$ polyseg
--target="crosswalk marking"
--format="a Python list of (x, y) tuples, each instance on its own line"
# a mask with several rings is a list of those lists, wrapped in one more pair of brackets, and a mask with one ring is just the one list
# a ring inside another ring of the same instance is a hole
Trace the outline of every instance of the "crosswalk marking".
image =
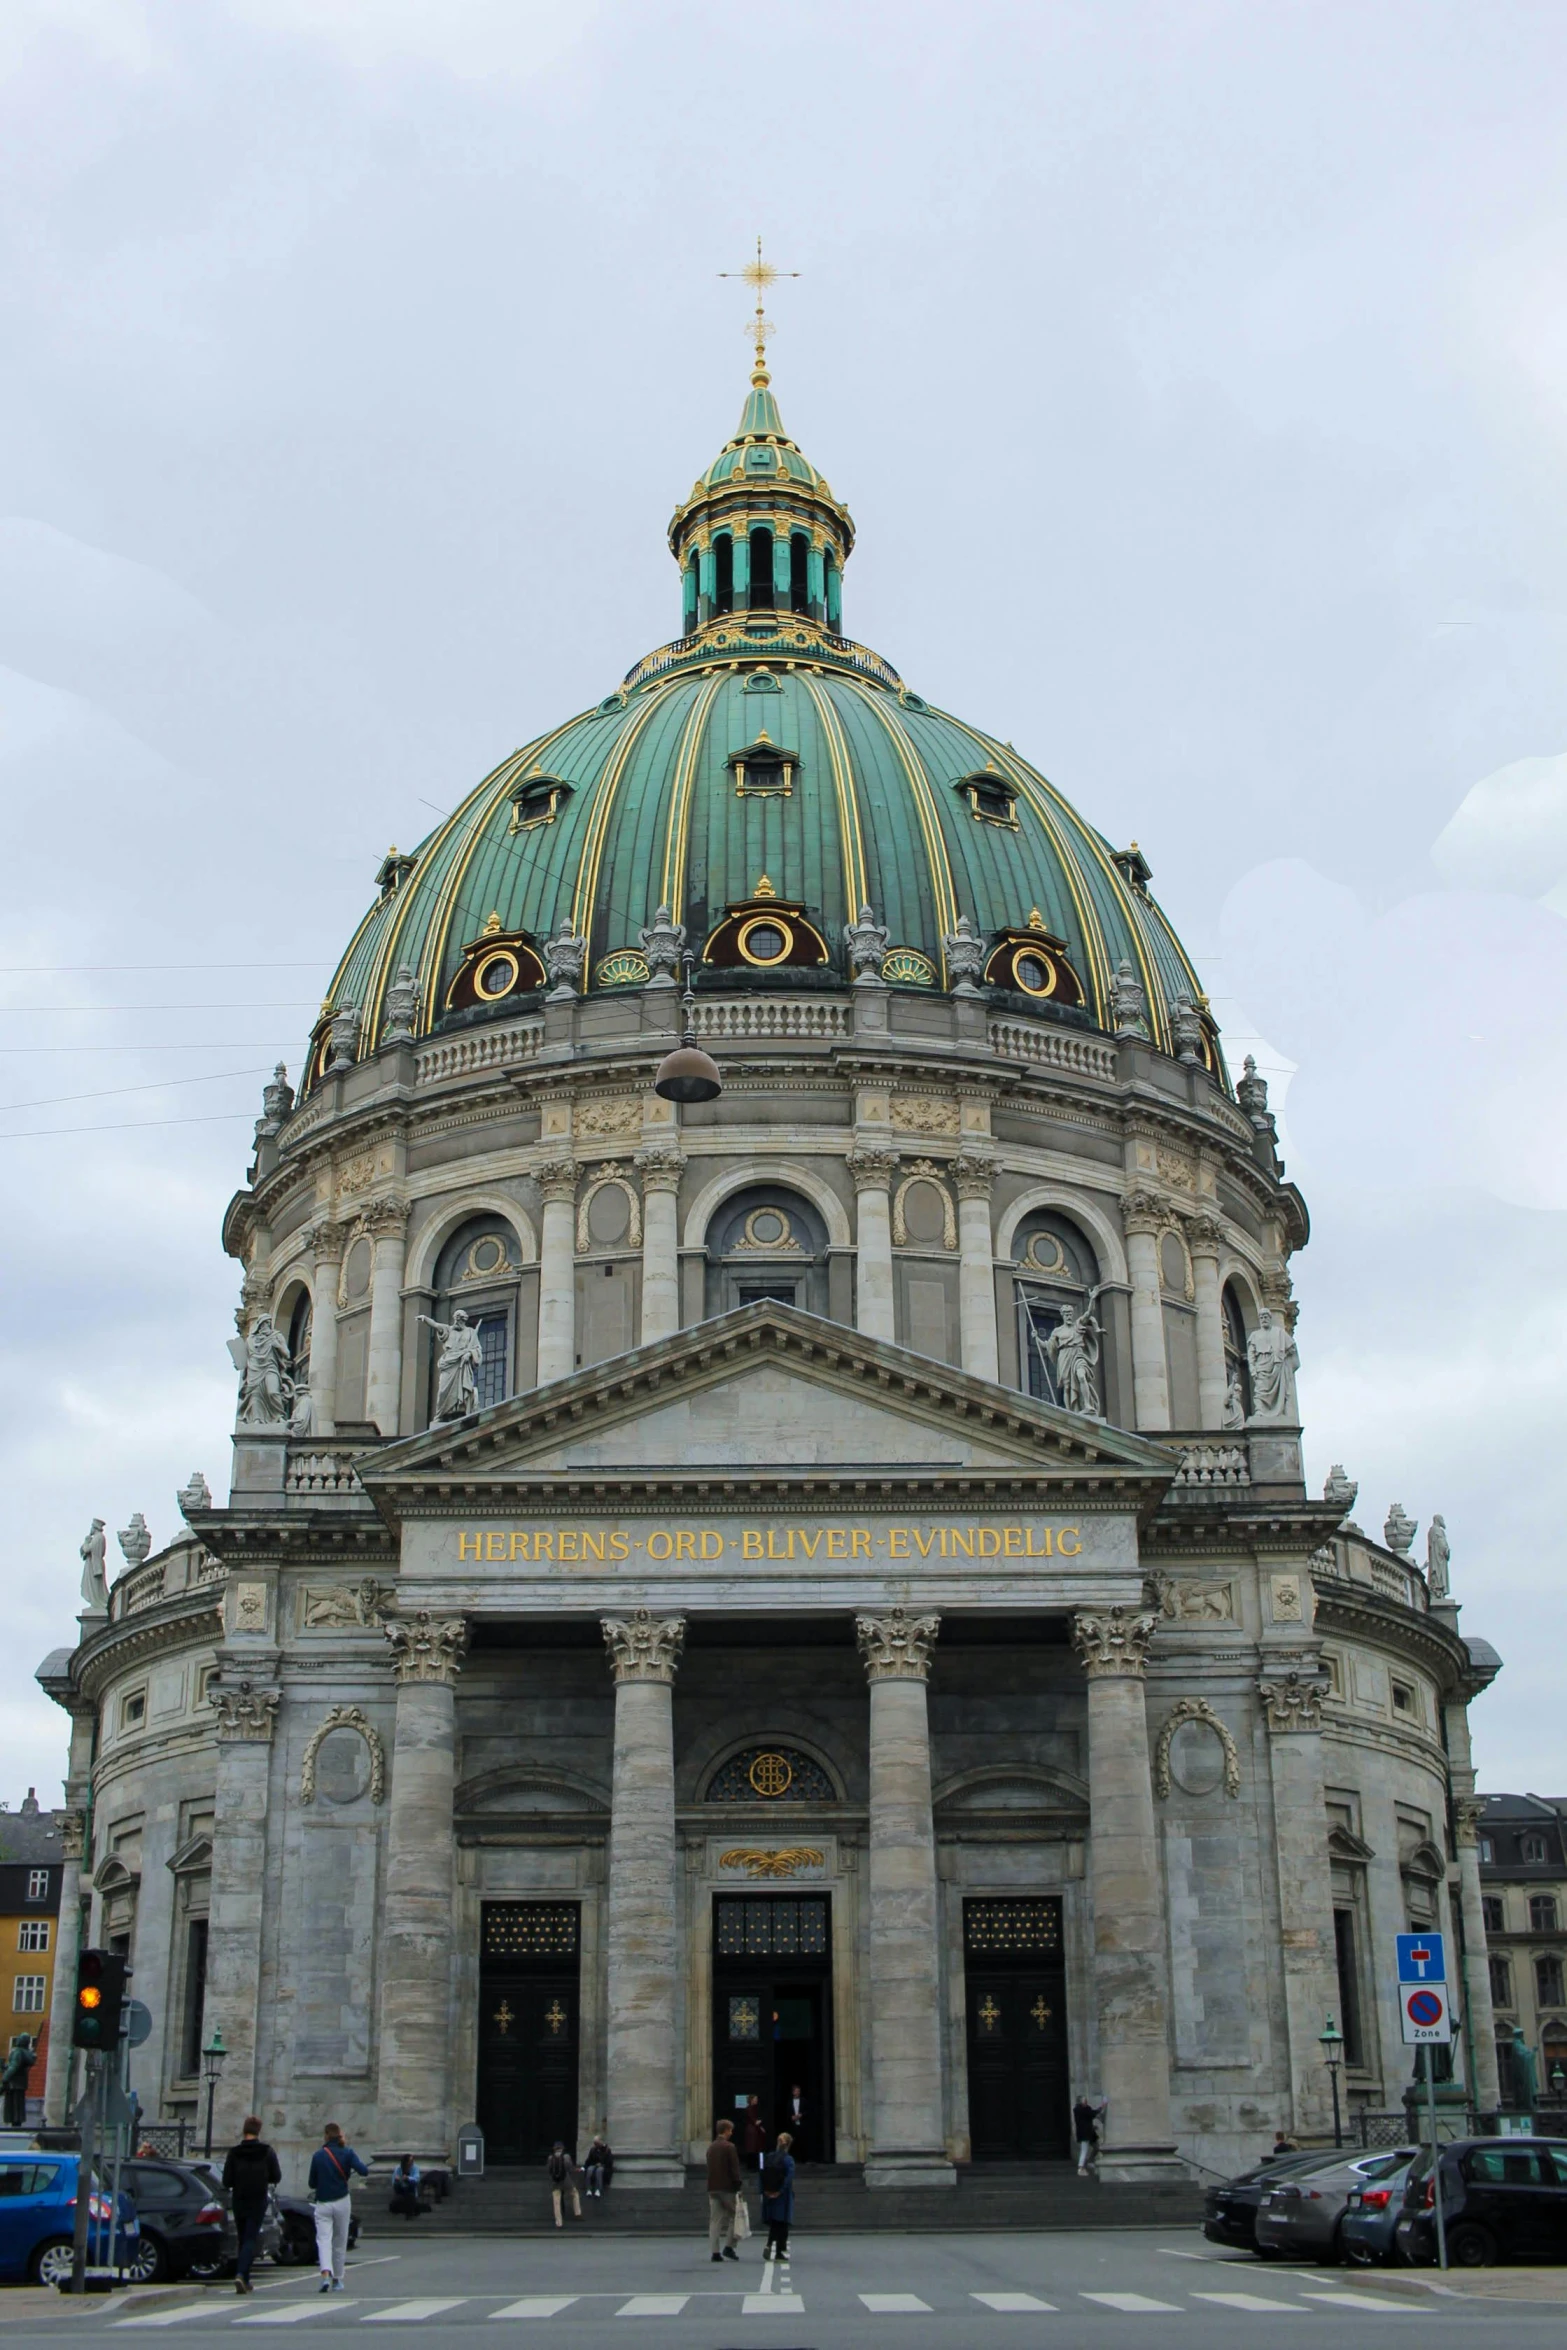
[(146, 2327), (160, 2327), (178, 2323), (202, 2315), (211, 2316), (211, 2303), (204, 2297), (202, 2301), (193, 2306), (150, 2312), (137, 2316), (122, 2317), (114, 2322), (116, 2329), (127, 2326)]
[(860, 2293), (859, 2298), (868, 2311), (874, 2314), (902, 2314), (931, 2313), (931, 2306), (915, 2295), (906, 2293)]
[(1012, 2314), (1054, 2311), (1058, 2307), (1026, 2292), (974, 2292), (971, 2297), (994, 2312)]
[(1385, 2314), (1421, 2314), (1403, 2304), (1377, 2300), (1352, 2292), (1318, 2290), (1306, 2292), (1305, 2299), (1345, 2308), (1362, 2309)]
[(799, 2295), (789, 2292), (775, 2293), (759, 2292), (744, 2295), (742, 2303), (742, 2314), (785, 2314), (796, 2317), (804, 2316), (804, 2301)]
[(469, 2296), (414, 2298), (370, 2311), (363, 2322), (394, 2322), (415, 2323), (462, 2305)]
[(1193, 2299), (1243, 2311), (1258, 2312), (1291, 2311), (1304, 2314), (1299, 2304), (1241, 2292), (1199, 2292), (1193, 2294)]
[(560, 2313), (580, 2296), (525, 2296), (491, 2312), (492, 2319), (546, 2319)]
[[(349, 2303), (336, 2297), (325, 2297), (313, 2292), (309, 2298), (239, 2317), (232, 2322), (242, 2325), (274, 2325), (295, 2323), (313, 2315), (326, 2315), (332, 2310), (348, 2307)], [(322, 2300), (326, 2299), (326, 2308), (322, 2307)]]
[(690, 2295), (683, 2294), (645, 2294), (634, 2296), (615, 2313), (620, 2317), (656, 2317), (677, 2316), (681, 2314)]
[(1080, 2297), (1125, 2313), (1179, 2313), (1179, 2306), (1138, 2294), (1109, 2292), (1111, 2293), (1084, 2293)]

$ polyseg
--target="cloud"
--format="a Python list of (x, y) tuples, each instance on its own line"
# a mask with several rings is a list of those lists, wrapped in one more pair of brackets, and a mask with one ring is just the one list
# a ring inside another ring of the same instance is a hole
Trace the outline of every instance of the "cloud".
[(1567, 874), (1567, 753), (1521, 759), (1497, 770), (1473, 786), (1431, 847), (1431, 861), (1450, 886), (1504, 891), (1537, 898)]

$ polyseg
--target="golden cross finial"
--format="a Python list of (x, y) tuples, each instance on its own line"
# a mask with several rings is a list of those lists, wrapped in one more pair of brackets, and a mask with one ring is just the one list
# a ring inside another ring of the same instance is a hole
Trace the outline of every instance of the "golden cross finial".
[(781, 277), (798, 278), (801, 272), (780, 269), (763, 258), (762, 238), (758, 236), (756, 244), (756, 259), (739, 272), (720, 272), (722, 278), (741, 278), (755, 288), (756, 300), (754, 316), (746, 328), (754, 342), (754, 361), (753, 384), (758, 388), (765, 387), (770, 380), (765, 362), (765, 343), (774, 331), (774, 326), (765, 316), (763, 298), (766, 289)]

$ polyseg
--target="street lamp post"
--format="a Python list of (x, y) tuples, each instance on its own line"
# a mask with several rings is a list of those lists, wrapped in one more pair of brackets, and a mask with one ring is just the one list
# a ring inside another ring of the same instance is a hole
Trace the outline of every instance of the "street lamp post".
[(1330, 2013), (1319, 2039), (1330, 2076), (1333, 2108), (1335, 2148), (1341, 2148), (1343, 2143), (1342, 2124), (1339, 2089), (1339, 2069), (1343, 2059), (1344, 2036), (1337, 2028)]
[(215, 2092), (221, 2076), (227, 2053), (222, 2040), (221, 2031), (215, 2028), (210, 2042), (202, 2051), (202, 2067), (207, 2086), (207, 2099), (205, 2141), (205, 2157), (210, 2160), (213, 2148), (213, 2123)]

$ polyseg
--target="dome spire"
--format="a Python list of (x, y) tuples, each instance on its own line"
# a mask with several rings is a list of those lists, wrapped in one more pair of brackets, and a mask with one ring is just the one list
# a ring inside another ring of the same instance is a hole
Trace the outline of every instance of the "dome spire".
[(764, 260), (762, 239), (759, 234), (756, 241), (756, 258), (740, 272), (719, 272), (720, 278), (741, 278), (753, 287), (756, 295), (754, 317), (747, 325), (747, 331), (754, 344), (754, 360), (751, 381), (754, 390), (763, 391), (770, 386), (770, 375), (766, 365), (766, 341), (776, 330), (764, 313), (764, 296), (766, 289), (781, 277), (798, 278), (801, 272), (782, 269)]

